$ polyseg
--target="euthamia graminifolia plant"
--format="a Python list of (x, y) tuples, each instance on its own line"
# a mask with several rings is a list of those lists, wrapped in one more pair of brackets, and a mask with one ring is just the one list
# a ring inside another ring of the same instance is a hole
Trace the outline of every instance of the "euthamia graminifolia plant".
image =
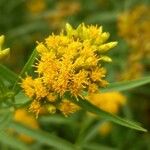
[[(109, 37), (109, 33), (102, 31), (102, 27), (94, 26), (87, 26), (84, 24), (79, 25), (75, 30), (70, 24), (66, 24), (66, 28), (58, 35), (52, 34), (42, 42), (38, 44), (28, 61), (25, 65), (18, 78), (16, 74), (12, 72), (2, 65), (0, 65), (1, 77), (3, 78), (12, 85), (11, 96), (8, 98), (12, 100), (12, 102), (8, 104), (11, 108), (24, 107), (25, 104), (29, 107), (29, 111), (34, 112), (37, 118), (41, 110), (45, 110), (50, 114), (62, 112), (66, 116), (77, 111), (79, 109), (84, 109), (87, 111), (94, 113), (98, 115), (102, 118), (109, 120), (121, 125), (134, 129), (142, 131), (147, 131), (135, 123), (121, 118), (104, 111), (91, 104), (88, 100), (84, 97), (91, 93), (105, 92), (112, 91), (122, 91), (136, 87), (150, 82), (150, 77), (146, 77), (142, 79), (126, 82), (110, 84), (107, 88), (106, 86), (109, 82), (105, 80), (106, 73), (106, 69), (102, 66), (102, 62), (111, 62), (111, 58), (105, 55), (105, 53), (117, 45), (117, 42), (106, 42)], [(21, 88), (25, 93), (28, 96), (29, 100), (23, 96), (26, 101), (25, 103), (21, 103), (21, 99), (19, 98), (20, 104), (16, 103), (18, 102), (17, 95), (22, 93)], [(29, 73), (34, 69), (34, 75)], [(1, 101), (7, 105), (7, 100)]]
[(53, 34), (46, 38), (44, 42), (38, 43), (36, 49), (39, 55), (39, 57), (35, 65), (35, 72), (36, 76), (34, 79), (30, 76), (28, 76), (22, 80), (21, 86), (25, 92), (25, 93), (32, 101), (29, 109), (37, 115), (43, 107), (43, 109), (49, 108), (48, 109), (50, 113), (54, 113), (58, 110), (62, 112), (63, 114), (68, 115), (74, 112), (79, 109), (75, 104), (71, 102), (72, 97), (76, 98), (78, 102), (80, 97), (84, 98), (83, 92), (96, 93), (98, 89), (107, 85), (107, 81), (104, 78), (106, 74), (106, 69), (102, 65), (102, 61), (110, 62), (111, 60), (109, 57), (104, 55), (110, 49), (117, 45), (117, 42), (112, 42), (106, 43), (106, 41), (109, 37), (109, 33), (102, 32), (102, 27), (92, 26), (86, 26), (83, 24), (79, 25), (76, 29), (72, 29), (71, 25), (67, 24), (65, 30), (58, 35)]

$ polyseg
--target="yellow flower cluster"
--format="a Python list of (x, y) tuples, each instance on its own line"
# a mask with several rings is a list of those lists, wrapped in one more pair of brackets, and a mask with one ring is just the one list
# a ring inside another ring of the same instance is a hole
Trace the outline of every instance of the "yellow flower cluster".
[(10, 52), (10, 48), (5, 48), (7, 49), (2, 50), (2, 47), (4, 43), (5, 38), (4, 35), (1, 35), (0, 38), (0, 61), (1, 61), (8, 57), (8, 56)]
[(75, 30), (70, 24), (66, 24), (66, 29), (59, 34), (61, 35), (55, 35), (53, 34), (46, 38), (44, 42), (38, 43), (36, 48), (38, 52), (40, 57), (35, 65), (37, 77), (34, 80), (31, 76), (27, 76), (22, 82), (21, 86), (29, 98), (33, 100), (31, 105), (30, 110), (38, 114), (40, 107), (46, 104), (50, 106), (51, 109), (53, 105), (53, 114), (55, 109), (60, 111), (64, 114), (67, 115), (74, 112), (79, 109), (72, 103), (68, 100), (63, 100), (68, 92), (75, 97), (82, 96), (83, 91), (93, 92), (97, 92), (98, 88), (107, 86), (107, 82), (104, 78), (106, 74), (106, 70), (102, 66), (102, 61), (109, 62), (112, 60), (108, 56), (102, 55), (106, 52), (115, 46), (116, 46), (117, 42), (113, 42), (105, 43), (109, 37), (109, 33), (102, 32), (102, 27), (92, 26), (85, 26), (85, 24), (80, 24)]
[(150, 10), (149, 12), (150, 7), (145, 5), (140, 5), (138, 6), (137, 6), (133, 9), (129, 11), (125, 12), (120, 15), (118, 19), (118, 23), (119, 35), (125, 39), (131, 48), (132, 49), (130, 53), (128, 63), (127, 65), (128, 71), (126, 69), (126, 73), (123, 75), (123, 79), (127, 79), (125, 80), (137, 78), (141, 76), (144, 68), (143, 64), (141, 62), (143, 59), (148, 58), (149, 60), (150, 56), (150, 14)]
[[(20, 123), (30, 128), (35, 129), (39, 129), (39, 126), (37, 120), (30, 114), (24, 109), (19, 109), (15, 111), (14, 118), (15, 121)], [(32, 143), (33, 141), (34, 140), (30, 137), (26, 135), (22, 134), (18, 134), (19, 139), (27, 143)]]

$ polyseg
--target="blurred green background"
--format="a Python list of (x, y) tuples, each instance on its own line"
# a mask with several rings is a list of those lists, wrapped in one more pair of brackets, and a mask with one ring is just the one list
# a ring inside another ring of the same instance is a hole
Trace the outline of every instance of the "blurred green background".
[[(37, 41), (41, 41), (53, 32), (57, 34), (62, 30), (67, 21), (75, 27), (81, 23), (102, 25), (104, 31), (110, 32), (110, 41), (114, 40), (118, 42), (118, 46), (109, 53), (113, 60), (113, 62), (106, 66), (108, 71), (108, 79), (110, 82), (126, 80), (136, 79), (149, 74), (150, 70), (150, 0), (74, 0), (0, 0), (0, 35), (3, 34), (6, 36), (6, 40), (5, 47), (10, 47), (11, 51), (10, 56), (2, 63), (17, 73), (19, 73), (35, 47)], [(87, 132), (94, 131), (90, 142), (95, 143), (95, 150), (98, 149), (96, 144), (106, 145), (108, 147), (102, 146), (102, 150), (120, 149), (123, 150), (150, 150), (150, 133), (141, 133), (115, 125), (107, 135), (103, 136), (99, 134), (97, 128), (99, 121), (94, 121), (90, 127), (86, 129)], [(150, 129), (150, 85), (147, 85), (140, 87), (124, 93), (127, 98), (127, 104), (120, 110), (120, 115), (125, 115), (127, 118), (136, 120), (144, 124), (145, 128)], [(67, 120), (58, 122), (52, 119), (47, 120), (43, 118), (43, 122), (39, 122), (42, 128), (48, 132), (52, 131), (70, 141), (74, 141), (74, 140), (79, 129), (78, 125), (73, 127), (74, 121), (78, 124), (85, 119), (82, 112), (72, 115), (68, 124)], [(44, 146), (39, 143), (32, 144), (31, 149), (51, 149), (48, 145)], [(2, 144), (2, 150), (11, 148)]]

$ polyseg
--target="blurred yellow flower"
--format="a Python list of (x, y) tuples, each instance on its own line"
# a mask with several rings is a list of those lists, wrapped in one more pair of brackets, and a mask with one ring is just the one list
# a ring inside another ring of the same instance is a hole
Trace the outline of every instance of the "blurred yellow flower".
[[(26, 111), (28, 110), (23, 109), (19, 109), (15, 111), (14, 118), (15, 121), (20, 123), (26, 126), (27, 127), (34, 129), (39, 129), (39, 126), (37, 121), (31, 114)], [(28, 143), (32, 143), (34, 140), (30, 137), (26, 135), (22, 134), (18, 134), (19, 139), (20, 139), (25, 142)]]
[(111, 113), (116, 114), (119, 110), (120, 106), (121, 106), (125, 105), (126, 101), (126, 97), (122, 94), (119, 92), (108, 92), (106, 93), (94, 94), (90, 94), (88, 97), (88, 99), (91, 103), (104, 110)]
[(60, 29), (64, 26), (66, 21), (65, 21), (68, 16), (72, 16), (76, 14), (80, 11), (81, 8), (80, 3), (79, 1), (61, 1), (63, 0), (59, 1), (56, 3), (56, 7), (50, 12), (49, 13), (49, 14), (45, 16), (45, 18), (51, 28), (52, 27), (54, 29)]
[(28, 9), (30, 13), (36, 14), (41, 12), (46, 9), (46, 4), (45, 0), (27, 0), (26, 3), (27, 9)]
[[(39, 53), (40, 57), (38, 61), (35, 66), (36, 68), (35, 73), (37, 73), (37, 78), (33, 79), (29, 76), (22, 80), (21, 86), (25, 92), (28, 97), (33, 100), (34, 99), (33, 103), (36, 103), (36, 107), (32, 103), (30, 109), (30, 110), (38, 113), (39, 107), (45, 104), (51, 104), (57, 108), (60, 108), (58, 104), (62, 102), (64, 105), (61, 105), (61, 110), (63, 114), (68, 115), (65, 111), (62, 111), (65, 105), (69, 103), (63, 103), (62, 98), (63, 100), (67, 91), (74, 97), (83, 96), (83, 91), (96, 92), (98, 88), (103, 87), (107, 85), (107, 81), (104, 79), (106, 75), (106, 69), (102, 67), (102, 61), (108, 61), (109, 57), (104, 55), (102, 55), (115, 46), (116, 46), (117, 42), (113, 42), (105, 43), (108, 38), (109, 38), (109, 34), (105, 32), (102, 32), (102, 27), (92, 26), (85, 26), (85, 24), (80, 24), (75, 30), (71, 25), (67, 24), (65, 33), (63, 30), (58, 36), (53, 34), (46, 38), (44, 42), (38, 43), (36, 49)], [(94, 91), (91, 90), (91, 86), (95, 87)], [(108, 59), (102, 59), (106, 57)], [(71, 107), (73, 105), (70, 103)], [(69, 110), (70, 114), (72, 112)]]
[(119, 35), (125, 39), (131, 48), (131, 50), (129, 54), (129, 58), (127, 63), (127, 67), (126, 71), (123, 75), (122, 79), (127, 80), (134, 79), (139, 77), (142, 75), (144, 68), (144, 66), (141, 61), (145, 59), (146, 58), (150, 58), (150, 14), (150, 10), (149, 12), (150, 6), (148, 5), (138, 5), (133, 9), (128, 11), (121, 14), (120, 15), (118, 19), (118, 25)]
[(101, 136), (102, 135), (104, 137), (110, 133), (112, 128), (112, 124), (109, 122), (105, 122), (101, 124), (99, 128), (99, 132)]

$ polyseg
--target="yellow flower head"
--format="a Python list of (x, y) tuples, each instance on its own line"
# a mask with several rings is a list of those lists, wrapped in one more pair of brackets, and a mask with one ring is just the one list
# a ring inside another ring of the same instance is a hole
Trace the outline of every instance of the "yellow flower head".
[[(95, 87), (94, 92), (99, 88), (106, 86), (107, 82), (104, 79), (106, 75), (106, 69), (102, 67), (102, 61), (108, 62), (108, 60), (112, 60), (108, 57), (103, 54), (115, 46), (116, 46), (117, 42), (113, 42), (105, 43), (109, 37), (108, 33), (102, 31), (102, 27), (92, 26), (87, 26), (84, 24), (79, 25), (75, 30), (70, 24), (67, 24), (65, 31), (63, 31), (58, 35), (51, 35), (42, 42), (38, 44), (36, 48), (39, 54), (40, 58), (36, 64), (36, 68), (35, 72), (37, 76), (34, 80), (29, 76), (22, 80), (22, 84), (21, 86), (27, 95), (32, 99), (38, 101), (39, 105), (45, 104), (51, 104), (55, 106), (62, 111), (66, 115), (68, 115), (67, 110), (65, 113), (63, 105), (60, 109), (59, 105), (65, 97), (65, 94), (69, 92), (73, 97), (83, 96), (82, 92), (87, 91), (92, 92), (91, 87)], [(73, 112), (69, 110), (68, 112)]]
[(124, 105), (126, 102), (126, 97), (120, 93), (118, 92), (107, 92), (109, 93), (93, 94), (89, 95), (89, 97), (88, 98), (91, 103), (104, 110), (108, 112), (116, 114), (119, 110), (120, 106)]

